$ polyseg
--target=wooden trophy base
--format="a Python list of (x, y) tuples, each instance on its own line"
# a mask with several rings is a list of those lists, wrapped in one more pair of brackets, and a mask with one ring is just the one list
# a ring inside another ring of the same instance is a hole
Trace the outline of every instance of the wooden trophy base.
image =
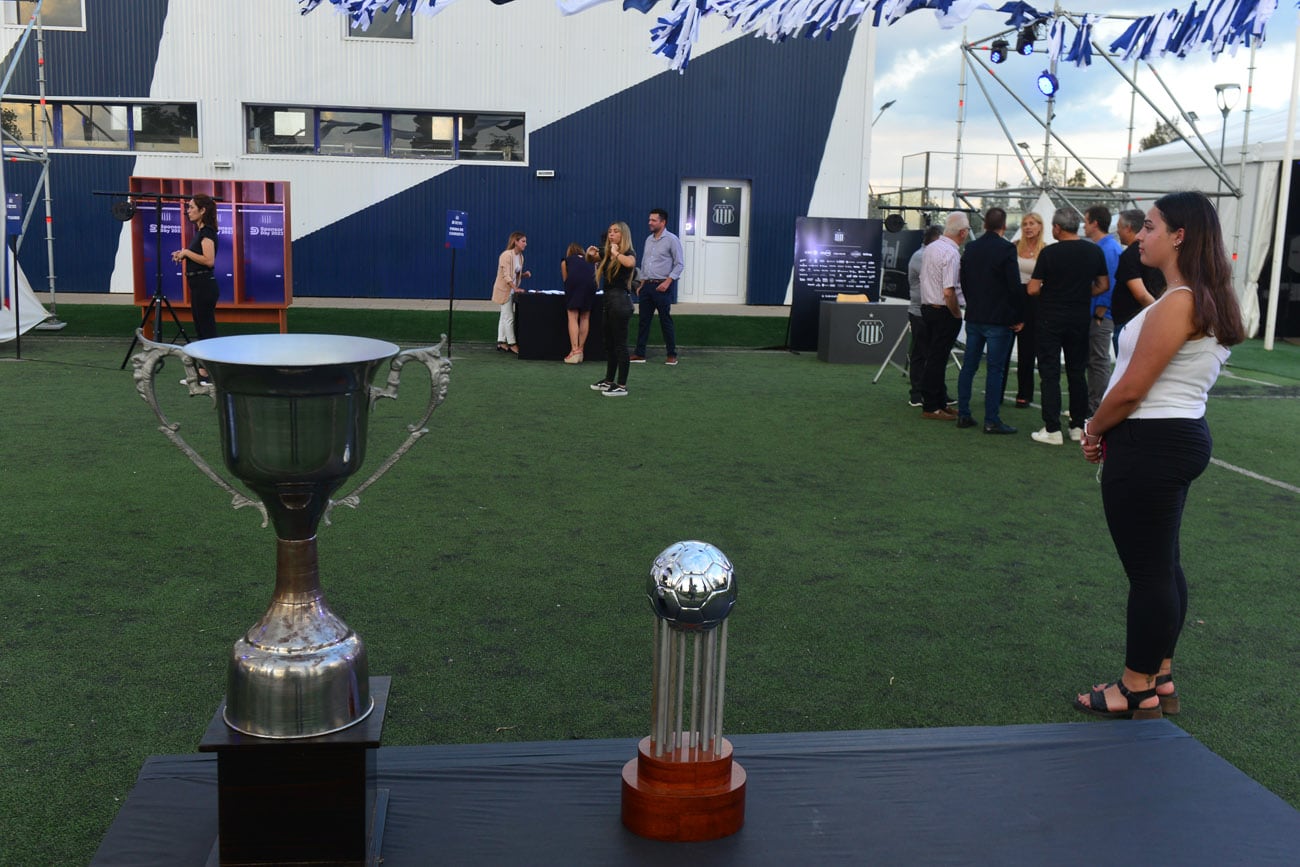
[(637, 758), (627, 762), (622, 771), (622, 822), (628, 829), (642, 837), (677, 842), (713, 840), (736, 833), (744, 823), (746, 773), (739, 763), (734, 762), (731, 743), (723, 738), (720, 756), (699, 753), (695, 750), (678, 750), (661, 758), (652, 757), (650, 737), (639, 741)]
[(365, 719), (338, 733), (299, 739), (265, 739), (237, 732), (224, 723), (222, 701), (200, 744), (199, 751), (218, 753), (218, 839), (207, 862), (210, 867), (251, 867), (255, 865), (302, 865), (368, 867), (379, 863), (389, 790), (376, 788), (375, 761), (392, 678), (371, 677), (368, 686), (375, 707)]

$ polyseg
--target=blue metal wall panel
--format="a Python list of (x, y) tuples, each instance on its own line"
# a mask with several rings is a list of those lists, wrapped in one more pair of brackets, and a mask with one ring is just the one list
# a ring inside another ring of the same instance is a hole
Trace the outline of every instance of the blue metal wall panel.
[[(48, 30), (44, 32), (48, 96), (148, 98), (168, 4), (166, 0), (93, 0), (85, 4), (87, 31)], [(56, 289), (65, 292), (105, 292), (113, 269), (121, 224), (110, 218), (108, 199), (91, 195), (94, 190), (125, 191), (135, 162), (132, 156), (58, 153), (51, 155), (51, 192), (54, 220)], [(48, 261), (41, 222), (45, 211), (38, 206), (18, 259), (35, 290), (47, 289)], [(36, 49), (34, 33), (16, 67), (9, 93), (33, 95), (38, 94)], [(34, 185), (39, 174), (39, 165), (4, 164), (6, 192), (23, 194), (26, 201), (39, 194)]]
[[(794, 218), (806, 215), (853, 40), (791, 40), (780, 45), (743, 37), (693, 61), (685, 75), (666, 72), (531, 134), (528, 170), (488, 166), (462, 166), (294, 242), (295, 296), (447, 297), (451, 255), (443, 246), (445, 211), (455, 208), (469, 213), (469, 246), (457, 257), (457, 298), (488, 298), (498, 256), (512, 230), (524, 231), (529, 237), (528, 262), (536, 288), (559, 288), (558, 264), (568, 242), (595, 243), (612, 220), (628, 221), (639, 249), (650, 207), (665, 207), (675, 225), (681, 180), (688, 177), (750, 179), (752, 186), (748, 304), (782, 304), (792, 263)], [(554, 179), (535, 178), (535, 169), (554, 169)]]

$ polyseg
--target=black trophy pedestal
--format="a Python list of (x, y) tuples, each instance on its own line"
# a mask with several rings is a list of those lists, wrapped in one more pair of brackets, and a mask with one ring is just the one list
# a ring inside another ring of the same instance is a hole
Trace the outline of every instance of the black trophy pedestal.
[(364, 720), (338, 733), (302, 739), (269, 739), (246, 735), (229, 728), (223, 720), (225, 702), (218, 708), (199, 746), (199, 751), (218, 753), (218, 839), (208, 860), (209, 867), (261, 865), (351, 865), (366, 867), (379, 863), (388, 790), (375, 788), (375, 750), (379, 745), (391, 677), (371, 677), (368, 686), (375, 707)]

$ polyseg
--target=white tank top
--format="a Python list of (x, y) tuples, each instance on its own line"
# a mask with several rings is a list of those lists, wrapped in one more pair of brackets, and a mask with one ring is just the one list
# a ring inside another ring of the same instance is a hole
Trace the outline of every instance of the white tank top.
[(1027, 258), (1017, 256), (1020, 275), (1021, 283), (1027, 285), (1032, 275), (1036, 262), (1036, 258)]
[[(1167, 418), (1202, 418), (1205, 414), (1208, 391), (1217, 379), (1222, 366), (1230, 355), (1230, 351), (1210, 335), (1185, 341), (1156, 380), (1147, 394), (1129, 417), (1140, 419)], [(1144, 308), (1124, 327), (1120, 334), (1118, 357), (1107, 391), (1123, 376), (1138, 342), (1146, 315), (1162, 300), (1178, 291), (1191, 291), (1187, 286), (1169, 289), (1155, 303)]]

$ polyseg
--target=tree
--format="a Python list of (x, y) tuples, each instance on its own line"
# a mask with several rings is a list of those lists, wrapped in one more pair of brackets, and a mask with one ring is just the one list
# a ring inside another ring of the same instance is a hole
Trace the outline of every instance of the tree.
[(1079, 167), (1070, 178), (1065, 181), (1065, 186), (1075, 188), (1083, 188), (1089, 185), (1084, 168)]
[(1179, 137), (1175, 123), (1171, 124), (1159, 121), (1152, 133), (1142, 138), (1139, 143), (1139, 151), (1144, 151), (1175, 140)]

